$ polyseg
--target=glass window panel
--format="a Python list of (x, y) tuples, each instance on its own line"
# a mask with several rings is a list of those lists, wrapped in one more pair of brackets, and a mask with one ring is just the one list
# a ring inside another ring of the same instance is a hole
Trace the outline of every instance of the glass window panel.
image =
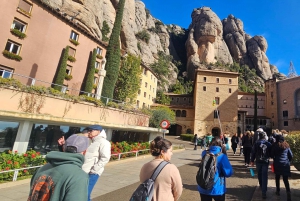
[(33, 6), (29, 3), (23, 0), (20, 0), (18, 7), (25, 11), (29, 13), (31, 12), (31, 7)]
[(0, 152), (2, 152), (6, 150), (11, 150), (13, 147), (16, 137), (19, 125), (19, 122), (12, 122), (4, 121), (0, 121)]
[(18, 54), (19, 48), (20, 47), (16, 45), (16, 44), (14, 44), (12, 49), (12, 53), (17, 54)]

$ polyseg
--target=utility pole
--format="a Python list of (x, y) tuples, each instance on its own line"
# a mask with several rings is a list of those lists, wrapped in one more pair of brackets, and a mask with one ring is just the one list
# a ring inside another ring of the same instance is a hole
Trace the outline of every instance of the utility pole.
[(254, 120), (253, 124), (254, 122), (254, 131), (258, 130), (257, 129), (257, 92), (255, 89), (254, 103), (254, 117), (253, 122)]

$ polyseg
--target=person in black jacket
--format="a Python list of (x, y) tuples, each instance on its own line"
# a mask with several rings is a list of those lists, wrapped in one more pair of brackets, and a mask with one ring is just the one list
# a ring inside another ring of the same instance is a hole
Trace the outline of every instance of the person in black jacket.
[(195, 134), (193, 139), (194, 145), (194, 150), (197, 150), (198, 139), (197, 134)]
[(242, 138), (242, 143), (244, 154), (245, 166), (249, 166), (250, 162), (250, 158), (252, 146), (252, 141), (251, 132), (249, 131), (247, 131), (245, 135)]
[(261, 188), (262, 194), (262, 198), (266, 200), (266, 194), (268, 182), (268, 173), (269, 161), (271, 149), (271, 145), (267, 140), (267, 134), (264, 132), (259, 132), (259, 139), (253, 146), (251, 154), (251, 166), (254, 166), (254, 159), (256, 162), (256, 168), (258, 175), (259, 184)]
[(274, 160), (273, 165), (274, 165), (274, 169), (276, 185), (276, 195), (280, 196), (280, 176), (282, 175), (287, 194), (287, 201), (291, 201), (291, 196), (290, 187), (288, 179), (291, 175), (290, 166), (290, 162), (292, 159), (293, 155), (290, 148), (288, 143), (285, 141), (283, 136), (281, 135), (276, 135), (276, 142), (272, 146), (271, 152), (271, 156)]
[(236, 152), (236, 151), (238, 143), (239, 142), (237, 133), (236, 133), (232, 136), (231, 141), (231, 146), (233, 150), (235, 156)]

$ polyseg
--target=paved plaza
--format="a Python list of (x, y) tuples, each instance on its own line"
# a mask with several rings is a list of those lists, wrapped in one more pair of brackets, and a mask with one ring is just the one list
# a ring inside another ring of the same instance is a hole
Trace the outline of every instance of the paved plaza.
[[(108, 163), (103, 174), (102, 174), (97, 183), (92, 194), (93, 201), (118, 201), (129, 200), (132, 193), (139, 184), (139, 172), (143, 164), (153, 159), (151, 156), (147, 155), (120, 161), (116, 161)], [(261, 193), (257, 186), (258, 182), (256, 177), (251, 177), (249, 171), (244, 165), (242, 156), (233, 156), (231, 150), (227, 153), (234, 169), (234, 175), (226, 180), (228, 191), (226, 195), (226, 200), (234, 201), (235, 200), (256, 201), (261, 200)], [(201, 153), (200, 147), (195, 151), (190, 143), (181, 141), (171, 138), (170, 140), (174, 143), (181, 143), (185, 144), (186, 148), (185, 150), (175, 150), (171, 162), (177, 166), (182, 177), (184, 190), (179, 201), (200, 200), (200, 197), (196, 187), (195, 175), (198, 169), (198, 166)], [(27, 200), (29, 189), (29, 185), (30, 179), (0, 184), (0, 201), (14, 201)], [(281, 196), (279, 197), (275, 195), (275, 182), (273, 173), (269, 172), (269, 180), (267, 196), (267, 201), (280, 200), (286, 200), (286, 196), (283, 183), (281, 183)], [(292, 177), (290, 178), (290, 182), (292, 194), (292, 200), (295, 201), (300, 198), (300, 172), (295, 170), (292, 166)]]

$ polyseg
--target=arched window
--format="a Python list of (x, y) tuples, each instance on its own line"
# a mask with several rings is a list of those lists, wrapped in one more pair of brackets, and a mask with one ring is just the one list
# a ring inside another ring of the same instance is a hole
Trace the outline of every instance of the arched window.
[(192, 134), (192, 130), (191, 129), (187, 129), (186, 133), (187, 131), (187, 134)]
[(300, 116), (300, 89), (298, 89), (295, 93), (295, 113), (297, 118), (299, 118)]
[(180, 117), (181, 115), (181, 110), (176, 110), (176, 117)]
[(181, 117), (186, 117), (186, 111), (184, 110), (182, 110)]

